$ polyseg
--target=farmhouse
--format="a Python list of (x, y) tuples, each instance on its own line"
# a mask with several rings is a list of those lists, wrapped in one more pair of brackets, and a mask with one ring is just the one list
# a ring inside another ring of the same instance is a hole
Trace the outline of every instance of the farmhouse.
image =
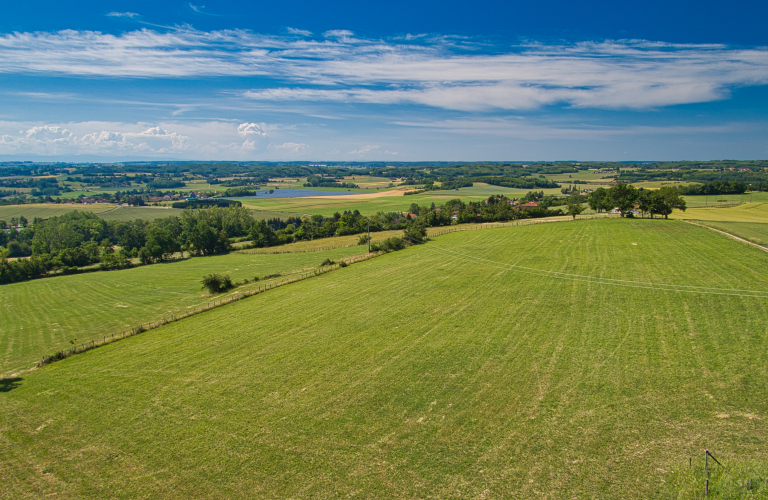
[(536, 208), (540, 205), (538, 204), (540, 203), (532, 201), (523, 204), (518, 206), (518, 208), (523, 209)]

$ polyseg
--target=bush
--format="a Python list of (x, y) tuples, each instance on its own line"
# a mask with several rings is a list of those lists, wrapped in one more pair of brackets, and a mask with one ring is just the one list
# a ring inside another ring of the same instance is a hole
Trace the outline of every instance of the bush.
[(360, 236), (357, 243), (359, 245), (363, 245), (367, 244), (370, 240), (372, 238), (366, 234), (364, 234)]
[(389, 252), (396, 251), (404, 249), (407, 245), (405, 239), (397, 237), (393, 237), (385, 240), (381, 242), (373, 244), (371, 247), (371, 251), (378, 251)]
[(214, 294), (226, 291), (234, 287), (234, 285), (229, 275), (210, 274), (210, 275), (205, 276), (201, 282), (204, 289), (208, 289), (210, 293)]
[(422, 225), (417, 224), (413, 224), (408, 226), (404, 233), (405, 237), (413, 244), (418, 243), (424, 243), (427, 238), (427, 234), (426, 227)]
[(336, 263), (332, 260), (327, 258), (320, 264), (321, 267), (335, 264)]

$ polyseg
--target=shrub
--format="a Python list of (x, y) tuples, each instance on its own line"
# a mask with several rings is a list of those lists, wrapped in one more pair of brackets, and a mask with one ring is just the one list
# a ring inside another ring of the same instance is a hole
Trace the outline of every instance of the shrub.
[(211, 294), (224, 292), (234, 287), (234, 285), (229, 275), (210, 274), (210, 275), (205, 276), (201, 282), (203, 284), (203, 288), (208, 289)]
[(406, 242), (404, 238), (397, 237), (393, 237), (387, 239), (383, 241), (372, 245), (371, 248), (372, 251), (378, 251), (389, 252), (401, 250), (407, 246)]
[(335, 264), (336, 263), (332, 260), (327, 258), (320, 264), (321, 267)]
[(360, 236), (357, 243), (359, 245), (363, 245), (367, 244), (370, 240), (372, 238), (366, 234), (364, 234)]

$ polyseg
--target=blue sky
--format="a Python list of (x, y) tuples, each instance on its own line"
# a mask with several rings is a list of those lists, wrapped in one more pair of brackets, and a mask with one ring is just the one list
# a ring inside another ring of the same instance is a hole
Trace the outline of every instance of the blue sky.
[(4, 5), (0, 23), (0, 155), (1, 159), (111, 161), (145, 159), (383, 161), (446, 160), (651, 160), (768, 158), (768, 3), (762, 2), (468, 2), (227, 2), (42, 2)]

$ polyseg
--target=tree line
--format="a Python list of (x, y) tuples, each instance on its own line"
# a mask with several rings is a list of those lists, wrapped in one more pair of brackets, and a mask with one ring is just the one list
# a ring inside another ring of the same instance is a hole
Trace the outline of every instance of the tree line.
[(586, 201), (589, 207), (598, 213), (617, 209), (623, 218), (637, 211), (650, 214), (652, 219), (654, 215), (663, 215), (665, 219), (675, 209), (686, 210), (686, 204), (680, 194), (679, 190), (671, 186), (663, 187), (657, 190), (638, 189), (628, 183), (618, 183), (608, 189), (601, 187), (592, 192)]
[[(102, 270), (120, 269), (133, 266), (131, 259), (138, 258), (142, 265), (167, 260), (176, 252), (187, 253), (191, 255), (210, 255), (230, 251), (230, 238), (247, 236), (255, 221), (249, 210), (241, 207), (215, 208), (206, 209), (187, 209), (178, 217), (174, 216), (148, 221), (139, 219), (132, 221), (106, 221), (91, 213), (76, 211), (46, 220), (36, 220), (25, 227), (8, 226), (3, 220), (0, 225), (6, 228), (0, 231), (0, 284), (39, 278), (53, 272), (73, 273), (80, 267), (99, 263)], [(8, 260), (13, 257), (29, 257), (15, 260)]]

